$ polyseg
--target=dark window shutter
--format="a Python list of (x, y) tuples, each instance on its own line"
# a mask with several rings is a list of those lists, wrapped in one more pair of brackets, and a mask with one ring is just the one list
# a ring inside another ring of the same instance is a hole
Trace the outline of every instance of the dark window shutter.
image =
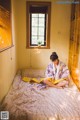
[(30, 10), (29, 8), (30, 13), (47, 13), (48, 9), (48, 7), (46, 6), (40, 6), (42, 7), (38, 6), (30, 6)]

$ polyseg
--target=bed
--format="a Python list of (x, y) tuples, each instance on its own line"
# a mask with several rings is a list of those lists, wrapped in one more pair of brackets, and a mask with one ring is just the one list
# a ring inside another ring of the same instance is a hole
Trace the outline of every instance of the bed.
[(80, 120), (80, 93), (75, 85), (73, 84), (68, 88), (60, 89), (49, 87), (45, 87), (45, 85), (35, 83), (31, 83), (22, 81), (22, 76), (30, 75), (34, 77), (36, 77), (33, 75), (37, 74), (37, 77), (42, 77), (44, 76), (43, 72), (44, 74), (43, 70), (34, 70), (26, 69), (18, 72), (18, 73), (15, 77), (11, 87), (8, 93), (4, 99), (2, 103), (1, 110), (6, 111), (4, 110), (9, 111), (10, 116), (10, 120)]

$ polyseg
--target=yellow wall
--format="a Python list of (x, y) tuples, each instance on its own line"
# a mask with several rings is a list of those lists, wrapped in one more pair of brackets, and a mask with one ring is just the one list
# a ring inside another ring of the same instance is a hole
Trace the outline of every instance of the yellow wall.
[[(15, 5), (16, 19), (16, 30), (17, 36), (16, 34), (18, 46), (18, 64), (19, 68), (23, 68), (30, 67), (30, 66), (34, 68), (45, 68), (49, 62), (49, 57), (52, 52), (52, 51), (56, 51), (59, 55), (60, 59), (67, 64), (68, 63), (68, 59), (69, 43), (70, 27), (70, 19), (71, 9), (71, 5), (69, 4), (56, 4), (56, 2), (52, 2), (51, 19), (51, 24), (50, 41), (50, 49), (38, 49), (40, 50), (33, 49), (35, 50), (30, 49), (26, 49), (26, 34), (28, 30), (27, 28), (26, 30), (26, 0), (15, 0), (16, 6)], [(50, 1), (52, 0), (47, 0)], [(39, 0), (35, 0), (37, 1)]]
[[(5, 51), (0, 53), (0, 102), (7, 93), (9, 89), (13, 79), (16, 73), (17, 67), (17, 61), (16, 52), (16, 48), (15, 43), (16, 45), (15, 40), (15, 36), (16, 38), (15, 34), (14, 30), (15, 32), (14, 26), (15, 28), (14, 19), (14, 13), (12, 10), (12, 18), (13, 30), (12, 28), (13, 34), (13, 41), (14, 47), (11, 48)], [(11, 2), (13, 3), (12, 8), (14, 11), (14, 3), (13, 2), (14, 0)]]
[[(65, 5), (57, 4), (54, 2), (52, 2), (51, 19), (51, 24), (50, 41), (50, 49), (38, 49), (40, 50), (34, 49), (26, 49), (26, 34), (28, 30), (27, 28), (26, 30), (26, 0), (12, 0), (12, 9), (13, 16), (12, 20), (13, 26), (13, 39), (14, 47), (11, 48), (1, 53), (0, 54), (0, 102), (4, 96), (5, 96), (9, 89), (13, 79), (16, 73), (17, 69), (23, 68), (30, 67), (30, 66), (34, 68), (45, 68), (49, 62), (49, 57), (52, 52), (52, 51), (56, 51), (59, 55), (60, 59), (66, 63), (67, 65), (68, 59), (69, 44), (70, 26), (70, 16), (71, 6), (69, 5)], [(52, 0), (47, 0), (50, 1)], [(18, 57), (18, 61), (17, 60)], [(16, 63), (18, 62), (18, 64)]]

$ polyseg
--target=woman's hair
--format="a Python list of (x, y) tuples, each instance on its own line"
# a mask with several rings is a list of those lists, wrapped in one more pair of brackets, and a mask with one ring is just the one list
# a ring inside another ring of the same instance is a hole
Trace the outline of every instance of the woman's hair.
[(52, 52), (51, 56), (50, 54), (50, 60), (52, 61), (56, 61), (54, 60), (58, 59), (58, 56), (56, 52)]

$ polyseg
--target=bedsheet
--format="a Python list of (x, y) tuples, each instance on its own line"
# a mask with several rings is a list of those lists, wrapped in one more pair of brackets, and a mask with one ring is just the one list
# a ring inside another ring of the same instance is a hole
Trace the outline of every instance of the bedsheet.
[(2, 105), (1, 110), (5, 110), (9, 111), (10, 115), (10, 120), (80, 120), (80, 93), (76, 87), (74, 84), (74, 86), (69, 88), (59, 89), (51, 87), (46, 86), (41, 84), (32, 84), (24, 82), (21, 78), (21, 74), (17, 74), (14, 79), (13, 83), (8, 93), (4, 99), (2, 103)]

